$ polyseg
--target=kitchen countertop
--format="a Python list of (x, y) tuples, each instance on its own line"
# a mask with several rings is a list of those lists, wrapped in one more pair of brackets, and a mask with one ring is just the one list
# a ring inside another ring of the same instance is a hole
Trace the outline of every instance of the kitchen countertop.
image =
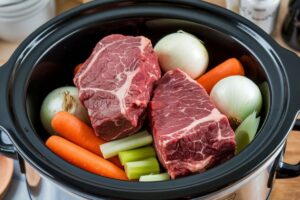
[[(276, 180), (270, 200), (296, 200), (300, 199), (300, 177), (296, 178)], [(299, 132), (292, 131), (288, 138), (286, 152), (285, 157), (285, 161), (289, 163), (297, 163), (300, 159), (300, 136)], [(24, 177), (20, 173), (17, 165), (15, 162), (15, 170), (11, 186), (11, 189), (13, 186), (14, 190), (10, 189), (5, 199), (9, 200), (14, 199), (18, 199), (14, 193), (22, 193), (27, 192), (25, 186)], [(275, 31), (272, 36), (280, 45), (291, 50), (283, 41), (280, 35), (280, 31), (282, 22), (285, 15), (287, 11), (286, 8), (287, 8), (288, 0), (281, 0), (281, 6), (277, 22)], [(6, 42), (0, 39), (0, 65), (4, 64), (8, 59), (11, 55), (19, 43), (12, 43)], [(71, 7), (79, 5), (79, 3), (75, 1), (67, 0), (57, 0), (58, 14)], [(225, 0), (205, 0), (222, 6), (226, 5), (224, 4)], [(294, 51), (294, 52), (300, 56), (300, 52)]]

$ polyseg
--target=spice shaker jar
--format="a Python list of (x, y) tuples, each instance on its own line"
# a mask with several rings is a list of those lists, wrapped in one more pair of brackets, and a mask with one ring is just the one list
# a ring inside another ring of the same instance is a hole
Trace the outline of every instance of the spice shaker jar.
[(277, 16), (280, 3), (280, 0), (240, 0), (240, 15), (248, 19), (260, 27), (266, 32), (270, 34), (273, 32), (276, 20), (277, 20)]
[(289, 2), (288, 11), (283, 23), (281, 33), (284, 40), (289, 46), (299, 51), (300, 49), (300, 1), (298, 0), (290, 0)]
[(24, 0), (8, 4), (0, 4), (0, 39), (15, 42), (23, 40), (27, 36), (37, 28), (44, 23), (50, 19), (55, 16), (55, 0)]

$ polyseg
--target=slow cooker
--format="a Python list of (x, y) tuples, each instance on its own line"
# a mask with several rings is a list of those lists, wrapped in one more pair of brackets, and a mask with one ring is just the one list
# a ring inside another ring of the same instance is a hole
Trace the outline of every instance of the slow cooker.
[[(187, 199), (191, 198), (220, 200), (231, 199), (240, 200), (256, 199), (267, 199), (272, 188), (272, 184), (275, 177), (286, 178), (299, 175), (300, 165), (291, 165), (282, 162), (287, 137), (289, 132), (293, 127), (299, 131), (299, 122), (296, 117), (300, 109), (300, 88), (297, 84), (300, 71), (300, 60), (295, 54), (281, 47), (268, 35), (252, 23), (233, 13), (220, 7), (200, 1), (188, 0), (175, 1), (171, 0), (158, 1), (154, 0), (131, 0), (127, 1), (117, 0), (102, 0), (89, 3), (70, 10), (53, 19), (41, 27), (23, 41), (5, 65), (0, 68), (0, 114), (1, 134), (6, 133), (12, 141), (12, 146), (0, 141), (0, 151), (5, 155), (17, 158), (27, 178), (28, 190), (32, 199), (143, 199)], [(39, 117), (39, 112), (42, 100), (51, 90), (60, 86), (72, 84), (72, 71), (75, 65), (82, 62), (88, 57), (97, 41), (108, 34), (117, 33), (128, 35), (143, 35), (151, 39), (154, 44), (163, 36), (178, 30), (183, 30), (191, 33), (201, 38), (207, 47), (210, 59), (210, 66), (214, 66), (229, 57), (238, 57), (245, 67), (247, 76), (257, 83), (265, 85), (264, 108), (261, 114), (262, 120), (259, 131), (251, 144), (242, 152), (226, 162), (205, 172), (169, 181), (142, 183), (115, 180), (95, 175), (78, 168), (61, 159), (44, 146), (44, 142), (49, 135), (42, 127)]]

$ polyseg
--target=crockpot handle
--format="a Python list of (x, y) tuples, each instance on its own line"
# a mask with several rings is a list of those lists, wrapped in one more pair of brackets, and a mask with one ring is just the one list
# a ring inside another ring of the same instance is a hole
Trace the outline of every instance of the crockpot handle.
[(4, 142), (3, 138), (3, 134), (9, 135), (8, 134), (8, 133), (6, 129), (4, 127), (0, 126), (0, 153), (8, 157), (15, 159), (17, 159), (17, 153), (15, 149), (15, 148), (12, 143), (8, 144), (9, 143)]
[(297, 119), (294, 125), (294, 126), (293, 130), (298, 131), (300, 131), (300, 119)]
[[(289, 93), (291, 107), (297, 112), (299, 112), (300, 110), (300, 89), (299, 85), (300, 81), (299, 79), (300, 71), (300, 58), (295, 53), (283, 48), (280, 48), (279, 52), (282, 59), (281, 62), (283, 63), (283, 67), (284, 69), (282, 73), (283, 73), (288, 76), (287, 77), (288, 85), (286, 85), (287, 89), (289, 89), (290, 93), (290, 95)], [(299, 125), (298, 128), (299, 130)]]
[[(296, 112), (300, 112), (300, 89), (299, 85), (300, 65), (300, 58), (294, 53), (286, 49), (282, 48), (280, 48), (281, 54), (285, 66), (286, 73), (288, 77), (289, 85), (291, 93), (291, 99), (290, 103)], [(277, 171), (276, 178), (289, 178), (293, 177), (300, 176), (300, 162), (297, 163), (299, 164), (289, 164), (282, 161), (283, 159), (283, 154), (278, 165)], [(300, 131), (300, 119), (296, 119), (293, 129), (293, 130), (298, 131)]]
[(299, 163), (294, 165), (285, 163), (286, 162), (280, 162), (278, 168), (276, 178), (280, 178), (278, 179), (285, 178), (291, 178), (296, 177), (300, 175), (300, 161)]
[(6, 65), (3, 65), (0, 69), (0, 118), (0, 153), (8, 157), (12, 158), (17, 159), (17, 153), (13, 145), (13, 144), (4, 142), (4, 139), (3, 134), (6, 134), (9, 138), (9, 133), (5, 127), (7, 127), (9, 123), (9, 116), (7, 115), (8, 111), (7, 99), (7, 83), (9, 79), (8, 78), (9, 71)]
[[(294, 164), (289, 164), (282, 161), (280, 161), (278, 167), (277, 171), (276, 178), (290, 178), (300, 176), (300, 162), (297, 163), (299, 164), (292, 165)], [(294, 126), (293, 130), (298, 131), (300, 131), (300, 120), (298, 119), (297, 119)]]

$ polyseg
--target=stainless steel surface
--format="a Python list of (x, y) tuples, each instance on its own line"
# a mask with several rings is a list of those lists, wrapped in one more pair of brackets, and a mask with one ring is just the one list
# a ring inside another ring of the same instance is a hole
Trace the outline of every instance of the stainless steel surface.
[[(242, 180), (219, 191), (203, 197), (195, 198), (198, 200), (266, 200), (271, 192), (271, 188), (268, 187), (268, 183), (271, 171), (274, 161), (279, 154), (282, 150), (283, 146), (278, 149), (276, 153), (259, 168), (250, 175)], [(27, 189), (32, 200), (72, 200), (82, 200), (85, 199), (67, 190), (61, 186), (51, 181), (47, 178), (40, 176), (40, 174), (28, 164), (25, 164), (25, 169)]]
[[(263, 165), (252, 173), (252, 174), (236, 183), (225, 188), (215, 193), (213, 193), (204, 197), (198, 198), (200, 200), (266, 200), (271, 192), (271, 188), (268, 187), (268, 183), (271, 169), (275, 160), (279, 154), (283, 149), (282, 145), (273, 155), (270, 159), (266, 161)], [(271, 177), (272, 179), (275, 177)]]
[(14, 172), (11, 184), (6, 194), (3, 199), (4, 200), (30, 200), (26, 186), (25, 181), (25, 177), (20, 171), (20, 167), (18, 161), (14, 161)]
[(41, 176), (40, 175), (36, 170), (29, 165), (29, 164), (25, 163), (25, 168), (26, 182), (27, 188), (29, 195), (32, 200), (77, 200), (84, 199), (59, 186), (59, 185), (54, 183), (48, 179)]
[(21, 173), (19, 163), (18, 161), (14, 161), (14, 168), (15, 168), (11, 184), (3, 200), (34, 200), (38, 199), (45, 200), (78, 200), (83, 199), (61, 188), (57, 185), (46, 179), (42, 178), (40, 180), (40, 175), (34, 173), (34, 169), (28, 165), (26, 167), (28, 174), (27, 179), (24, 174)]

